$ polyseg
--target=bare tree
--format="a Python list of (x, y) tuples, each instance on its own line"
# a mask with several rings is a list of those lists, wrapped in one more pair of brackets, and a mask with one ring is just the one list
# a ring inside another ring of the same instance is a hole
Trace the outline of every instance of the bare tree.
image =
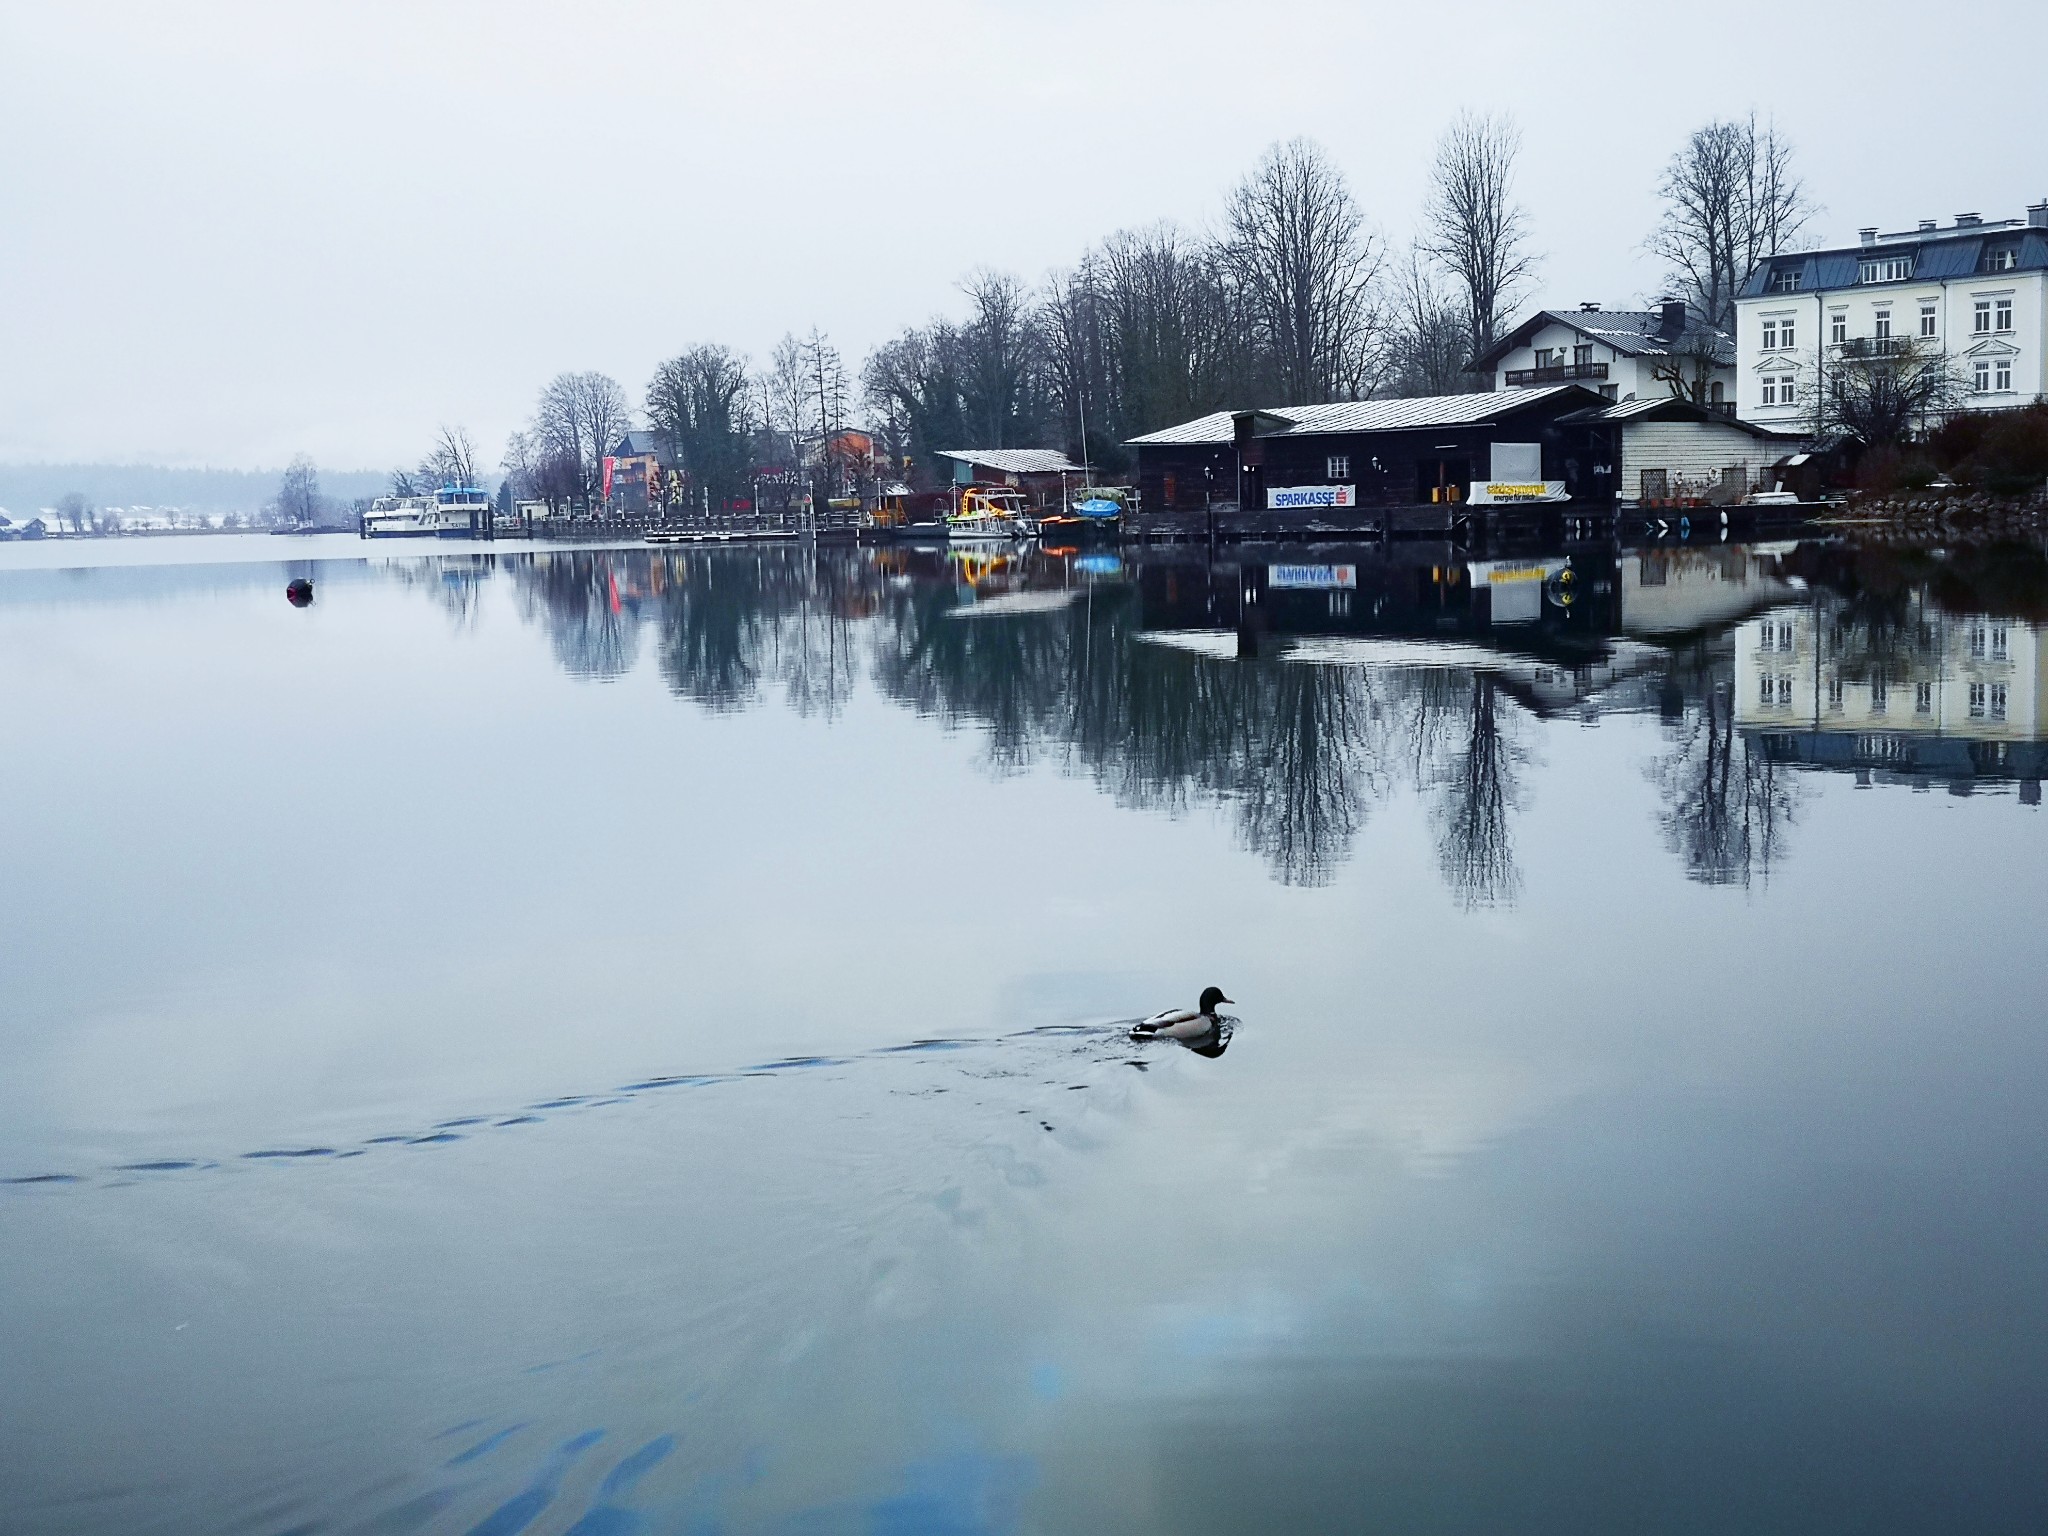
[(800, 470), (805, 460), (805, 442), (808, 436), (809, 410), (808, 374), (803, 343), (791, 333), (785, 335), (771, 353), (770, 368), (763, 382), (767, 421), (770, 428), (787, 440), (790, 470)]
[(1744, 119), (1713, 122), (1695, 130), (1667, 166), (1658, 188), (1665, 207), (1659, 226), (1646, 242), (1647, 249), (1670, 264), (1672, 278), (1699, 324), (1732, 332), (1737, 293), (1762, 261), (1790, 247), (1817, 211), (1793, 168), (1791, 146), (1767, 120), (1761, 127), (1753, 111)]
[(1513, 197), (1514, 170), (1521, 136), (1509, 117), (1462, 112), (1440, 139), (1431, 174), (1421, 249), (1440, 263), (1464, 291), (1469, 357), (1477, 357), (1493, 344), (1522, 286), (1534, 275), (1534, 257), (1528, 249), (1524, 213)]
[(1664, 356), (1650, 358), (1650, 370), (1653, 380), (1665, 383), (1673, 397), (1698, 405), (1710, 403), (1716, 370), (1727, 363), (1722, 347), (1726, 337), (1717, 329), (1695, 324), (1671, 344)]
[(89, 499), (80, 492), (67, 492), (59, 498), (56, 509), (59, 520), (69, 524), (74, 534), (83, 534), (89, 524), (94, 522), (94, 509)]
[(465, 428), (444, 426), (440, 428), (435, 442), (421, 461), (418, 476), (421, 491), (438, 486), (475, 487), (480, 483), (475, 447)]
[(1252, 395), (1255, 381), (1232, 377), (1233, 345), (1220, 258), (1214, 249), (1192, 239), (1168, 223), (1139, 231), (1117, 233), (1100, 247), (1101, 299), (1108, 351), (1104, 368), (1107, 397), (1102, 414), (1114, 440), (1123, 440), (1220, 407), (1227, 399)]
[(1280, 404), (1310, 404), (1368, 394), (1374, 381), (1379, 324), (1371, 293), (1383, 261), (1383, 244), (1367, 225), (1342, 174), (1314, 141), (1299, 138), (1272, 147), (1234, 192), (1227, 207), (1224, 256), (1232, 281), (1261, 345)]
[(1923, 432), (1957, 403), (1962, 388), (1946, 353), (1915, 338), (1892, 338), (1845, 348), (1835, 360), (1815, 405), (1819, 430), (1853, 435), (1868, 446), (1896, 446)]
[(1411, 247), (1404, 262), (1394, 274), (1390, 299), (1390, 389), (1399, 396), (1426, 396), (1471, 392), (1480, 381), (1466, 366), (1471, 356), (1467, 320), (1457, 300), (1443, 290), (1419, 247)]
[(295, 457), (284, 472), (276, 502), (276, 508), (279, 519), (293, 526), (302, 526), (317, 521), (322, 499), (319, 491), (317, 470), (310, 457), (302, 454)]
[(631, 412), (624, 392), (614, 380), (599, 372), (561, 373), (543, 390), (530, 431), (543, 462), (550, 466), (549, 479), (561, 491), (559, 482), (566, 479), (568, 499), (585, 507), (595, 507), (600, 497), (603, 459), (631, 424)]
[(1035, 445), (1042, 435), (1044, 422), (1039, 399), (1043, 364), (1040, 340), (1025, 285), (1012, 274), (983, 270), (973, 273), (962, 286), (973, 308), (967, 323), (960, 330), (962, 407), (973, 442), (956, 446), (996, 448)]

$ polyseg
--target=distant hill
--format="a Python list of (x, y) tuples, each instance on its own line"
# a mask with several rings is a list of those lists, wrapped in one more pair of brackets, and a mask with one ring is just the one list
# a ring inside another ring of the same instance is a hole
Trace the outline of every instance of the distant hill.
[[(0, 507), (18, 520), (54, 505), (69, 492), (81, 493), (97, 507), (176, 507), (204, 513), (254, 513), (276, 497), (283, 469), (250, 470), (101, 464), (0, 464)], [(318, 472), (321, 493), (344, 502), (381, 493), (389, 483), (385, 471), (322, 469)]]

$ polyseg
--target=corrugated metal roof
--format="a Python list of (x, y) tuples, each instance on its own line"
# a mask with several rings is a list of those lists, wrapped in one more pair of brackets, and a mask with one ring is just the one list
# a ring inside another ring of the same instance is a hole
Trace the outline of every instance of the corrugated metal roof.
[(1069, 472), (1081, 473), (1083, 466), (1071, 462), (1062, 451), (1046, 449), (974, 450), (938, 451), (939, 457), (986, 467), (1005, 473), (1022, 474)]
[(1719, 414), (1691, 401), (1668, 395), (1633, 399), (1561, 418), (1566, 421), (1580, 420), (1624, 423), (1663, 415), (1676, 420), (1728, 427), (1761, 438), (1788, 436), (1732, 416)]
[[(1429, 397), (1407, 397), (1289, 407), (1260, 413), (1284, 420), (1286, 426), (1257, 434), (1262, 437), (1414, 430), (1477, 424), (1521, 410), (1545, 399), (1583, 390), (1574, 384)], [(1232, 412), (1218, 412), (1129, 440), (1131, 446), (1227, 444), (1234, 440)]]

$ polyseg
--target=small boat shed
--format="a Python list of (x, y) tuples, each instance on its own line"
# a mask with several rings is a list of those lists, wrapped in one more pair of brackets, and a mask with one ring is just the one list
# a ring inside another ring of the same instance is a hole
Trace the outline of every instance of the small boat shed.
[(1063, 451), (1051, 449), (938, 450), (937, 458), (950, 462), (954, 486), (1003, 484), (1020, 489), (1033, 504), (1058, 506), (1063, 502), (1065, 485), (1071, 475), (1078, 486), (1084, 467), (1069, 460)]

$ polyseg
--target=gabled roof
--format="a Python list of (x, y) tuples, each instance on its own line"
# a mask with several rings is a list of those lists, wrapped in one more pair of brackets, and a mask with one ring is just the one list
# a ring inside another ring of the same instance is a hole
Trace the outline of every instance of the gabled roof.
[(1715, 361), (1733, 363), (1734, 339), (1725, 332), (1692, 324), (1677, 338), (1662, 335), (1662, 311), (1593, 310), (1581, 309), (1572, 311), (1538, 310), (1504, 335), (1473, 363), (1476, 369), (1495, 368), (1508, 352), (1528, 343), (1533, 336), (1551, 324), (1560, 325), (1626, 356), (1667, 356), (1705, 337), (1712, 340)]
[(1390, 398), (1292, 407), (1255, 413), (1218, 412), (1129, 440), (1131, 446), (1229, 444), (1235, 440), (1234, 416), (1256, 413), (1262, 420), (1253, 430), (1258, 437), (1294, 436), (1412, 430), (1471, 425), (1495, 420), (1543, 402), (1582, 395), (1590, 404), (1599, 397), (1575, 384), (1440, 396)]
[(1598, 421), (1623, 424), (1651, 421), (1682, 421), (1724, 426), (1764, 440), (1802, 435), (1780, 433), (1734, 416), (1721, 414), (1689, 400), (1668, 395), (1634, 399), (1574, 413), (1561, 419), (1568, 421)]
[(667, 446), (656, 433), (644, 430), (628, 430), (610, 452), (612, 457), (652, 456), (665, 459), (668, 451)]
[(936, 451), (938, 457), (994, 469), (1004, 473), (1027, 474), (1069, 472), (1080, 473), (1084, 467), (1071, 462), (1062, 451), (1049, 449), (991, 449), (975, 450)]

